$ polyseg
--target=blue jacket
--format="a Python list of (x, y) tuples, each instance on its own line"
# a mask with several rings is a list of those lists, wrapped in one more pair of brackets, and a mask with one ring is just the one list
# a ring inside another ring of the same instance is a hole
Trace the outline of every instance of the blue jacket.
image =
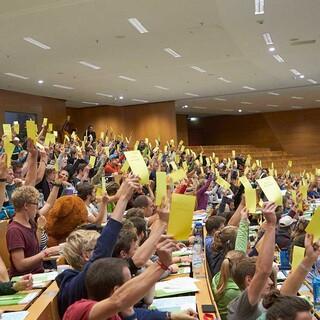
[[(111, 218), (103, 229), (100, 237), (98, 238), (97, 243), (92, 256), (90, 259), (85, 265), (82, 271), (79, 271), (71, 269), (67, 269), (57, 276), (56, 281), (59, 287), (58, 300), (58, 307), (61, 319), (66, 310), (70, 305), (79, 300), (88, 298), (85, 283), (85, 278), (87, 270), (94, 261), (102, 258), (111, 257), (115, 245), (120, 231), (122, 227), (121, 223)], [(158, 311), (148, 311), (150, 310), (136, 308), (135, 310), (137, 318), (140, 320), (162, 320), (166, 319), (166, 313)]]

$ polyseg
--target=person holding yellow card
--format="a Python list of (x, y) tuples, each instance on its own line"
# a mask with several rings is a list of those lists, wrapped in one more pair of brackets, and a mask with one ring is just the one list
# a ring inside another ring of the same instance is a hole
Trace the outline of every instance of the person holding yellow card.
[(145, 162), (139, 150), (135, 150), (133, 151), (128, 151), (124, 153), (127, 160), (132, 171), (135, 175), (139, 176), (140, 180), (140, 183), (144, 185), (149, 183), (149, 172)]
[(167, 194), (167, 177), (165, 172), (157, 171), (156, 174), (156, 199), (155, 203), (157, 206), (161, 205), (163, 198), (166, 198)]
[(282, 194), (278, 184), (272, 176), (269, 176), (264, 178), (260, 179), (257, 180), (258, 183), (268, 200), (273, 202), (280, 207), (283, 203), (282, 202)]

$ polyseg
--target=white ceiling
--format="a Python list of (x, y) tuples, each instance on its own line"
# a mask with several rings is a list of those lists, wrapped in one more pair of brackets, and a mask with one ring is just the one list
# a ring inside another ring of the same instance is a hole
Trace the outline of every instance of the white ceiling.
[[(237, 113), (241, 102), (252, 102), (241, 107), (244, 113), (282, 110), (320, 106), (320, 91), (318, 85), (310, 83), (306, 79), (312, 79), (320, 83), (320, 0), (265, 0), (265, 15), (254, 15), (254, 0), (120, 0), (116, 1), (106, 0), (2, 0), (0, 8), (0, 88), (16, 91), (64, 99), (72, 106), (89, 106), (81, 102), (94, 102), (103, 105), (120, 105), (139, 104), (135, 99), (153, 102), (175, 100), (178, 113), (187, 113), (192, 115)], [(127, 20), (133, 17), (138, 18), (149, 31), (141, 35)], [(270, 32), (276, 52), (270, 54), (261, 34)], [(44, 50), (23, 40), (24, 37), (31, 37), (50, 46), (51, 50)], [(305, 79), (295, 79), (289, 70), (293, 68), (305, 75)], [(178, 52), (183, 57), (174, 58), (163, 50), (168, 47)], [(97, 71), (82, 65), (78, 61), (86, 61), (102, 68)], [(3, 73), (14, 73), (30, 78), (25, 80), (8, 76)], [(314, 44), (293, 45), (296, 41), (316, 40)], [(278, 63), (271, 54), (279, 54), (286, 62)], [(70, 90), (54, 87), (54, 83), (74, 88)], [(135, 82), (120, 79), (119, 75), (134, 78)], [(98, 92), (110, 94), (113, 98), (95, 95)], [(192, 66), (200, 67), (207, 72), (195, 71)], [(242, 86), (254, 87), (257, 91), (250, 91)], [(231, 83), (222, 82), (219, 77), (227, 78)], [(223, 98), (227, 101), (215, 101), (213, 97)], [(280, 96), (272, 96), (267, 92), (277, 92)], [(292, 96), (303, 97), (303, 100), (291, 99)], [(113, 99), (120, 96), (125, 96), (123, 101)], [(45, 80), (42, 85), (37, 84), (38, 79)], [(162, 90), (154, 86), (166, 87), (170, 90)], [(189, 96), (184, 93), (196, 94), (200, 97)], [(186, 109), (180, 109), (185, 104), (190, 106)]]

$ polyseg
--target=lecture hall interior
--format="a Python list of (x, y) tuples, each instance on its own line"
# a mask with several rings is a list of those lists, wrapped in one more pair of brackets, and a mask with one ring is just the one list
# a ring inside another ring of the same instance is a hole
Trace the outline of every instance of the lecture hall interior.
[(303, 320), (320, 319), (320, 157), (319, 152), (320, 92), (320, 2), (316, 0), (161, 0), (2, 0), (0, 6), (0, 120), (1, 124), (0, 161), (0, 319), (31, 320), (121, 320), (190, 320), (194, 319), (215, 320)]

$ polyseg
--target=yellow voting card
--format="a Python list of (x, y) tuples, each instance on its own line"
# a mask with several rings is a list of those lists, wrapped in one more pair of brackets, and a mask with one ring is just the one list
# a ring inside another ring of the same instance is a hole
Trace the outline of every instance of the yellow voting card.
[(241, 176), (239, 179), (241, 183), (244, 187), (246, 189), (252, 189), (251, 183), (250, 182), (246, 176)]
[(290, 159), (288, 162), (288, 167), (290, 167), (291, 169), (292, 165), (292, 161)]
[(256, 194), (256, 190), (252, 188), (246, 188), (245, 191), (245, 196), (246, 208), (248, 209), (249, 213), (255, 214), (256, 212), (256, 205), (257, 201)]
[(36, 142), (37, 131), (37, 127), (33, 120), (28, 120), (26, 121), (27, 137), (29, 138), (35, 142)]
[(235, 150), (232, 150), (232, 158), (235, 158), (236, 155)]
[(102, 197), (104, 193), (103, 194), (102, 188), (98, 186), (97, 188), (96, 186), (96, 197)]
[(184, 179), (185, 177), (186, 179), (186, 171), (185, 173), (184, 169), (181, 168), (173, 172), (169, 175), (172, 180), (173, 183), (177, 182)]
[(9, 139), (7, 140), (12, 141), (12, 134), (11, 125), (9, 124), (3, 124), (3, 132), (5, 136), (6, 134), (6, 139)]
[(156, 174), (156, 201), (155, 203), (158, 207), (161, 203), (164, 196), (166, 199), (167, 192), (167, 188), (166, 181), (167, 177), (166, 176), (166, 172), (157, 171)]
[(182, 164), (183, 169), (186, 171), (188, 170), (188, 166), (186, 161), (183, 161)]
[(297, 201), (297, 194), (295, 190), (291, 190), (291, 196), (294, 203), (298, 202)]
[(294, 246), (293, 248), (292, 259), (292, 271), (296, 269), (302, 261), (304, 257), (305, 248), (303, 247)]
[(257, 180), (258, 183), (268, 200), (273, 202), (279, 206), (283, 205), (282, 200), (282, 194), (280, 189), (277, 183), (273, 177), (272, 176), (268, 176), (268, 177), (260, 179)]
[(50, 132), (46, 133), (44, 145), (47, 146), (49, 146), (51, 144), (55, 144), (56, 138), (54, 134), (52, 133), (48, 133)]
[(320, 176), (320, 169), (315, 169), (315, 174), (316, 176)]
[(171, 165), (173, 170), (175, 171), (178, 170), (176, 163), (173, 161), (171, 161), (170, 164)]
[(274, 170), (275, 169), (271, 168), (269, 170), (269, 175), (273, 177), (274, 177)]
[(305, 183), (303, 186), (302, 184), (299, 188), (300, 194), (301, 192), (302, 200), (307, 200), (307, 197), (308, 187)]
[(106, 191), (106, 181), (104, 176), (102, 176), (101, 179), (101, 188), (103, 195)]
[(13, 124), (13, 129), (16, 134), (20, 134), (19, 133), (20, 130), (19, 123), (18, 121), (14, 121)]
[(52, 132), (53, 130), (53, 124), (51, 123), (48, 124), (48, 129), (47, 130), (48, 132)]
[(171, 207), (168, 226), (167, 234), (173, 236), (177, 240), (187, 240), (191, 232), (192, 228), (193, 210), (194, 212), (196, 199), (195, 196), (186, 195), (174, 193), (172, 195)]
[(10, 167), (11, 165), (11, 159), (15, 146), (14, 144), (10, 143), (8, 139), (5, 139), (4, 142), (4, 146), (5, 152), (7, 156), (7, 167)]
[(230, 189), (230, 184), (220, 176), (217, 176), (216, 181), (217, 185), (218, 184), (226, 190)]
[(190, 153), (190, 150), (187, 148), (185, 151), (186, 155), (188, 155), (189, 157)]
[(90, 156), (89, 161), (89, 166), (92, 168), (94, 168), (96, 160), (96, 157), (94, 156)]
[(141, 180), (140, 181), (141, 184), (148, 184), (149, 182), (149, 172), (145, 162), (139, 150), (135, 150), (133, 151), (129, 151), (124, 153), (127, 160), (132, 171), (135, 175), (139, 176)]
[(320, 207), (318, 207), (314, 213), (311, 220), (307, 226), (306, 228), (306, 232), (314, 236), (314, 241), (316, 241), (320, 239), (320, 227), (319, 229), (320, 223)]
[(57, 131), (53, 131), (53, 135), (57, 138), (58, 136), (58, 132)]
[(43, 118), (43, 126), (47, 126), (48, 120), (48, 118)]
[(215, 157), (215, 163), (218, 164), (219, 164), (219, 158), (217, 157)]
[(121, 168), (121, 172), (123, 173), (127, 173), (130, 167), (128, 161), (126, 160)]

